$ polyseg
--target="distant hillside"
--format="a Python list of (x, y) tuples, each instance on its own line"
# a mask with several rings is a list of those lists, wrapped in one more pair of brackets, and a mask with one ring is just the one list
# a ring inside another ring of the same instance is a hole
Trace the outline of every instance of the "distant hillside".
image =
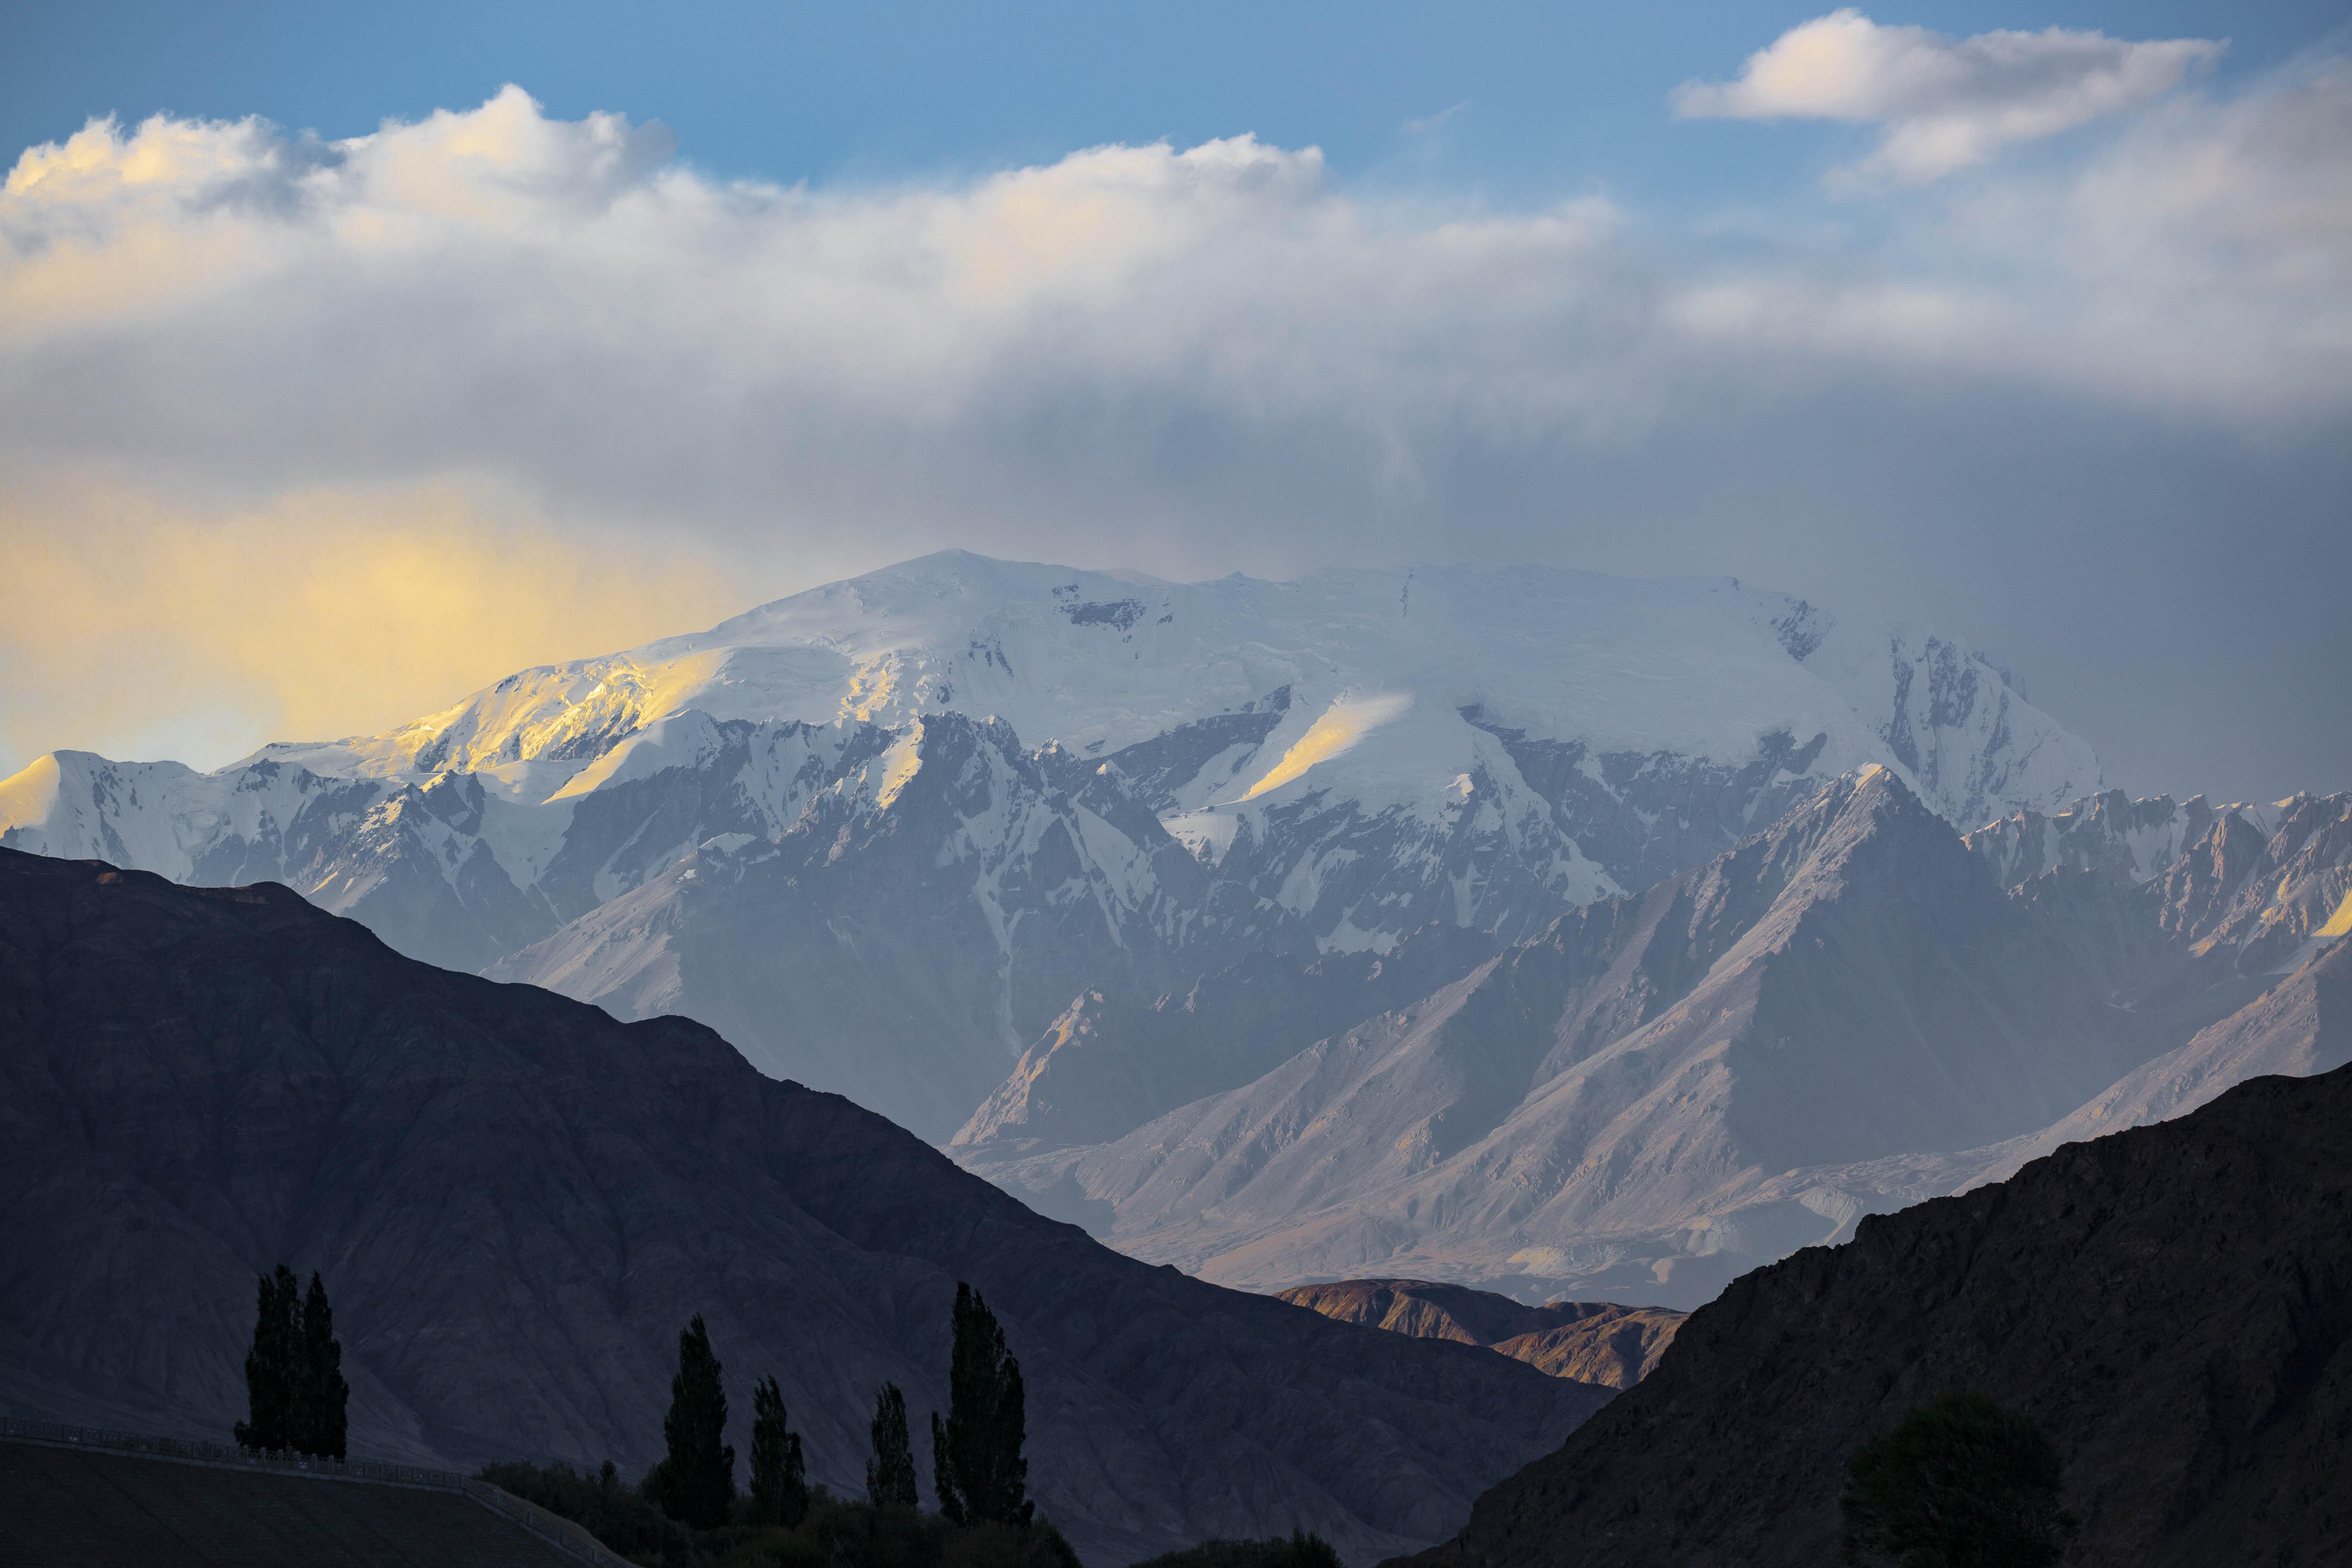
[(1203, 1539), (1318, 1531), (1355, 1561), (1433, 1542), (1458, 1526), (1476, 1492), (1559, 1441), (1608, 1395), (1473, 1348), (1368, 1331), (1125, 1258), (961, 1172), (911, 1135), (837, 1097), (763, 1078), (708, 1028), (672, 1017), (631, 1024), (550, 993), (433, 970), (279, 887), (188, 889), (143, 872), (0, 852), (0, 1408), (15, 1414), (219, 1438), (242, 1413), (255, 1271), (283, 1260), (331, 1281), (349, 1383), (353, 1454), (470, 1467), (494, 1458), (615, 1459), (635, 1474), (656, 1456), (679, 1325), (699, 1311), (728, 1369), (738, 1451), (745, 1450), (751, 1380), (779, 1378), (817, 1481), (859, 1489), (876, 1387), (898, 1382), (916, 1415), (946, 1405), (950, 1303), (959, 1278), (980, 1286), (1003, 1322), (1028, 1385), (1032, 1491), (1089, 1561), (1112, 1565)]
[(1551, 1454), (1483, 1497), (1458, 1539), (1413, 1561), (1437, 1568), (1601, 1568), (1712, 1563), (1808, 1568), (1835, 1561), (1843, 1470), (1857, 1444), (1941, 1392), (1976, 1390), (2031, 1416), (2054, 1439), (2065, 1464), (2064, 1500), (2084, 1526), (2068, 1563), (2082, 1568), (2202, 1568), (2228, 1563), (2317, 1566), (2352, 1561), (2352, 1067), (2311, 1079), (2258, 1078), (2179, 1120), (2065, 1146), (2002, 1184), (1864, 1221), (1847, 1246), (1811, 1249), (1744, 1277), (1691, 1317), (1654, 1372)]
[(1687, 1314), (1668, 1309), (1564, 1301), (1532, 1308), (1501, 1295), (1461, 1286), (1411, 1279), (1359, 1279), (1305, 1285), (1276, 1293), (1278, 1298), (1342, 1321), (1364, 1323), (1393, 1332), (1478, 1344), (1536, 1366), (1549, 1374), (1618, 1388), (1632, 1387), (1654, 1366)]

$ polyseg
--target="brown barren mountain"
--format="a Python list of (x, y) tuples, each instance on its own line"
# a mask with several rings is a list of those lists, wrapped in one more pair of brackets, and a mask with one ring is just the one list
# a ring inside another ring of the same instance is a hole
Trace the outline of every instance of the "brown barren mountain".
[(1300, 1286), (1276, 1293), (1277, 1298), (1336, 1319), (1410, 1335), (1480, 1345), (1536, 1366), (1549, 1374), (1617, 1388), (1630, 1387), (1653, 1369), (1687, 1315), (1669, 1309), (1564, 1300), (1531, 1307), (1499, 1294), (1454, 1284), (1400, 1279), (1343, 1280)]
[(1744, 1277), (1690, 1318), (1652, 1376), (1617, 1398), (1563, 1447), (1481, 1498), (1460, 1537), (1414, 1561), (1471, 1568), (1691, 1564), (1805, 1568), (1836, 1561), (1843, 1473), (1858, 1443), (1946, 1390), (1976, 1390), (2031, 1416), (2053, 1438), (2065, 1464), (2064, 1500), (2084, 1525), (2068, 1563), (2083, 1568), (2199, 1568), (2216, 1563), (2330, 1564), (2352, 1561), (2352, 1067), (2315, 1078), (2257, 1078), (2179, 1120), (2065, 1146), (2002, 1184), (1863, 1221), (1852, 1243), (1808, 1249)]
[(751, 1380), (773, 1373), (806, 1442), (811, 1479), (860, 1490), (877, 1386), (898, 1382), (915, 1413), (945, 1406), (950, 1304), (960, 1279), (978, 1285), (1001, 1320), (1027, 1381), (1031, 1490), (1089, 1562), (1115, 1565), (1207, 1538), (1318, 1531), (1355, 1562), (1428, 1543), (1458, 1526), (1475, 1493), (1558, 1442), (1608, 1395), (1468, 1347), (1368, 1331), (1120, 1257), (961, 1172), (912, 1135), (838, 1097), (762, 1077), (708, 1027), (667, 1016), (629, 1024), (552, 993), (431, 969), (279, 886), (190, 889), (144, 873), (0, 851), (0, 1410), (33, 1416), (221, 1438), (242, 1414), (256, 1272), (282, 1260), (329, 1281), (349, 1380), (353, 1453), (467, 1467), (498, 1458), (616, 1459), (634, 1474), (656, 1457), (679, 1326), (700, 1312), (726, 1364), (738, 1452), (745, 1449)]

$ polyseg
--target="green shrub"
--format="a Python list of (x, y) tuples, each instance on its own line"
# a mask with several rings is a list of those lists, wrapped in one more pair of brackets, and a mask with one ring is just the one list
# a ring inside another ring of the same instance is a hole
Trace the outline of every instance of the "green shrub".
[(696, 1554), (692, 1538), (686, 1529), (665, 1516), (634, 1487), (623, 1481), (609, 1459), (595, 1477), (583, 1477), (561, 1461), (545, 1467), (518, 1461), (488, 1465), (479, 1473), (482, 1479), (583, 1526), (612, 1550), (628, 1557), (691, 1564)]
[(1951, 1394), (1907, 1413), (1893, 1431), (1862, 1443), (1850, 1464), (1848, 1487), (1841, 1500), (1846, 1563), (1860, 1563), (1874, 1557), (1911, 1568), (2049, 1568), (2059, 1561), (2078, 1525), (2060, 1506), (2061, 1462), (2055, 1447), (2029, 1417), (2005, 1410), (1982, 1394)]

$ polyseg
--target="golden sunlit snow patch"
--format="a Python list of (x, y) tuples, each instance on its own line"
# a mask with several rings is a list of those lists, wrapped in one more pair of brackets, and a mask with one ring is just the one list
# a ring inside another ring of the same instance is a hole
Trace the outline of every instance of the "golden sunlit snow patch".
[(2333, 938), (2352, 934), (2352, 889), (2348, 889), (2332, 916), (2315, 934), (2319, 937)]
[(0, 779), (0, 833), (16, 826), (45, 824), (58, 798), (60, 771), (54, 755), (43, 755), (9, 778)]
[(1411, 706), (1412, 699), (1408, 694), (1383, 694), (1362, 700), (1341, 699), (1317, 720), (1305, 734), (1286, 751), (1278, 763), (1247, 791), (1242, 799), (1251, 799), (1297, 779), (1315, 765), (1349, 751), (1371, 731), (1401, 715)]
[(920, 768), (921, 726), (914, 725), (882, 755), (883, 773), (876, 798), (877, 808), (887, 808)]

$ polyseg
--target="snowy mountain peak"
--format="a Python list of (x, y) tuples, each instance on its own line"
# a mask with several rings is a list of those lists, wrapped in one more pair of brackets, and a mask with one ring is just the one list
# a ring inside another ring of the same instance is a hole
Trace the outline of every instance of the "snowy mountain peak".
[(2200, 795), (2177, 804), (2169, 795), (2133, 798), (2117, 789), (2084, 796), (2050, 814), (2028, 807), (1967, 834), (1969, 848), (1989, 863), (2003, 886), (2012, 886), (2061, 868), (2094, 871), (2129, 883), (2144, 882), (2167, 868), (2219, 822), (2238, 822), (2258, 837), (2267, 838), (2305, 796), (2273, 803), (2212, 803)]
[[(705, 631), (517, 674), (383, 735), (271, 746), (218, 773), (58, 754), (0, 787), (0, 842), (57, 855), (98, 856), (192, 881), (282, 879), (423, 958), (547, 982), (621, 1008), (677, 1007), (719, 1025), (762, 1062), (916, 1114), (858, 1066), (808, 1067), (778, 1019), (717, 1001), (780, 935), (730, 928), (717, 888), (780, 877), (803, 891), (860, 858), (806, 939), (811, 962), (912, 937), (882, 925), (880, 907), (920, 889), (919, 925), (951, 948), (918, 1033), (991, 1058), (939, 1080), (987, 1084), (1087, 984), (1178, 983), (1244, 952), (1381, 952), (1432, 921), (1516, 940), (1569, 910), (1702, 864), (1840, 774), (1875, 765), (1956, 826), (2059, 808), (2099, 785), (2090, 748), (2025, 700), (1987, 658), (1915, 626), (1829, 611), (1725, 579), (1627, 580), (1554, 568), (1332, 569), (1285, 583), (1234, 576), (1194, 584), (945, 552), (772, 602)], [(884, 1027), (862, 1009), (913, 1005), (843, 997), (842, 1032)]]
[[(1251, 710), (1279, 689), (1293, 693), (1291, 730), (1273, 738), (1285, 752), (1308, 740), (1293, 773), (1244, 782), (1252, 799), (1320, 769), (1315, 785), (1357, 780), (1381, 800), (1432, 815), (1473, 759), (1468, 727), (1444, 715), (1475, 706), (1492, 728), (1581, 742), (1591, 752), (1752, 760), (1769, 734), (1824, 739), (1811, 767), (1832, 773), (1877, 761), (1900, 767), (1938, 810), (1969, 826), (2004, 807), (2051, 809), (2097, 783), (2090, 751), (2020, 698), (1987, 659), (1898, 623), (1850, 622), (1784, 595), (1747, 592), (1727, 579), (1633, 581), (1551, 569), (1329, 570), (1286, 583), (1237, 576), (1194, 584), (945, 552), (764, 605), (708, 631), (613, 655), (525, 671), (387, 735), (306, 749), (300, 760), (321, 771), (381, 777), (544, 762), (577, 769), (667, 713), (691, 707), (719, 720), (901, 725), (929, 711), (1002, 716), (1032, 745), (1057, 742), (1085, 754), (1107, 754), (1202, 719)], [(1174, 803), (1188, 810), (1215, 804), (1204, 789)], [(1431, 784), (1433, 743), (1453, 766)]]

